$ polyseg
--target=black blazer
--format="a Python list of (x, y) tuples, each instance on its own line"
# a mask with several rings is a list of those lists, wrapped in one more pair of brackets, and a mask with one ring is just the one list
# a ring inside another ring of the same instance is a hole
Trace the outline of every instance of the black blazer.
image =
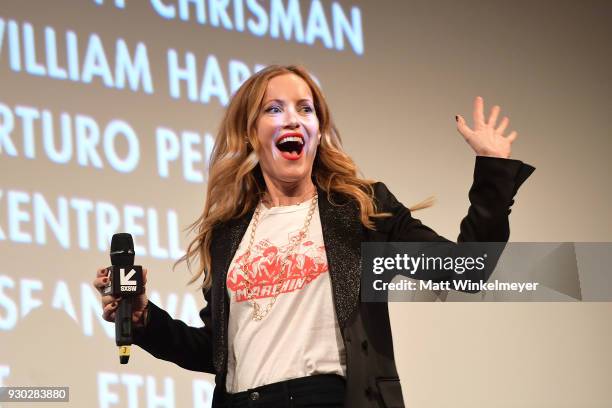
[[(376, 230), (367, 229), (361, 224), (356, 202), (335, 193), (330, 204), (329, 196), (318, 187), (318, 203), (336, 314), (340, 326), (347, 355), (347, 384), (345, 402), (345, 408), (389, 408), (404, 407), (401, 388), (395, 364), (387, 303), (360, 303), (360, 254), (362, 242), (448, 241), (413, 217), (408, 209), (398, 201), (382, 182), (373, 185), (379, 212), (391, 212), (391, 217), (375, 220)], [(205, 325), (199, 328), (188, 326), (180, 320), (174, 320), (164, 311), (150, 302), (146, 327), (135, 331), (135, 343), (156, 357), (173, 362), (186, 369), (216, 374), (213, 408), (223, 404), (227, 367), (228, 345), (227, 335), (229, 307), (226, 285), (226, 275), (231, 261), (251, 220), (254, 208), (244, 217), (227, 222), (214, 229), (211, 245), (211, 252), (213, 280), (211, 289), (203, 292), (208, 305), (199, 313)], [(514, 195), (522, 184), (536, 168), (517, 160), (477, 156), (472, 187), (469, 192), (470, 205), (467, 216), (461, 222), (459, 242), (481, 241), (506, 242), (509, 236), (508, 218)]]

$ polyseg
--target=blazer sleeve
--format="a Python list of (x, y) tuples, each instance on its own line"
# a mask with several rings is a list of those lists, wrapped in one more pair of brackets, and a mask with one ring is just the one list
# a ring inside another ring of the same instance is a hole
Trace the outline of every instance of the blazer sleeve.
[[(492, 273), (509, 237), (509, 222), (510, 206), (514, 203), (513, 198), (521, 184), (531, 175), (535, 168), (518, 160), (476, 156), (473, 183), (469, 192), (470, 205), (466, 216), (461, 223), (457, 242), (498, 242), (503, 243), (488, 248), (488, 258), (487, 267), (482, 270), (476, 269), (460, 274), (445, 270), (416, 271), (410, 277), (423, 280), (441, 281), (487, 281)], [(438, 234), (419, 220), (412, 217), (410, 210), (397, 200), (383, 183), (375, 183), (374, 188), (379, 212), (391, 212), (391, 217), (378, 219), (376, 223), (377, 231), (382, 232), (388, 242), (446, 242), (450, 244), (435, 248), (438, 256), (466, 256), (474, 248), (460, 247)], [(469, 293), (477, 293), (477, 290), (464, 290)]]
[(214, 374), (212, 347), (212, 333), (210, 291), (205, 291), (204, 296), (207, 304), (200, 312), (200, 317), (204, 323), (204, 327), (195, 327), (189, 326), (180, 320), (174, 319), (165, 311), (153, 303), (149, 301), (147, 321), (145, 326), (134, 331), (134, 343), (142, 348), (157, 358), (172, 362), (186, 369)]
[[(533, 172), (535, 168), (518, 160), (497, 158), (482, 156), (476, 156), (473, 183), (469, 191), (470, 204), (467, 215), (461, 222), (458, 242), (504, 242), (508, 241), (510, 231), (508, 217), (511, 211), (510, 207), (514, 202), (513, 198), (521, 185)], [(410, 210), (397, 200), (384, 184), (379, 182), (374, 184), (374, 194), (379, 212), (387, 212), (392, 213), (390, 217), (378, 219), (376, 223), (377, 230), (386, 233), (389, 242), (409, 242), (450, 241), (423, 224), (419, 220), (412, 217)]]

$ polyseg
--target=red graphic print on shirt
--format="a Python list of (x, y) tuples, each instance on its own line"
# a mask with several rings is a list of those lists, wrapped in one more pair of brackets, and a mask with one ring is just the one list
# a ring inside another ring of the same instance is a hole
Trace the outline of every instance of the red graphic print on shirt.
[[(264, 298), (273, 297), (277, 292), (284, 293), (300, 290), (324, 273), (328, 271), (325, 249), (323, 245), (317, 247), (312, 241), (303, 242), (299, 248), (287, 258), (286, 253), (290, 245), (278, 247), (267, 240), (263, 240), (254, 245), (247, 263), (247, 271), (250, 283), (250, 287), (254, 298)], [(242, 253), (236, 259), (228, 273), (227, 280), (227, 286), (234, 294), (236, 302), (240, 302), (248, 300), (245, 280), (242, 270), (245, 260), (246, 253)], [(282, 285), (280, 285), (281, 269), (284, 277)]]

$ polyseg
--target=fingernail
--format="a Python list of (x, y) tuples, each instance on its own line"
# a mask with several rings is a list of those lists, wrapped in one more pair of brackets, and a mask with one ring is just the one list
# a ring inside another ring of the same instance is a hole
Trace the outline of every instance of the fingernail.
[(456, 114), (455, 119), (458, 123), (458, 117)]

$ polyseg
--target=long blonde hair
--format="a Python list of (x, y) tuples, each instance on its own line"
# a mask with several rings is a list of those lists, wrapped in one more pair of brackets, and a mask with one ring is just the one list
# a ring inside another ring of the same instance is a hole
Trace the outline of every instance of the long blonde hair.
[[(202, 287), (208, 289), (212, 282), (210, 246), (213, 228), (220, 223), (243, 216), (257, 204), (265, 189), (258, 158), (259, 143), (256, 132), (257, 122), (268, 83), (274, 77), (285, 74), (295, 74), (304, 80), (310, 88), (321, 134), (321, 140), (313, 166), (312, 175), (316, 184), (327, 193), (334, 192), (341, 193), (355, 200), (359, 207), (361, 224), (370, 229), (375, 229), (371, 217), (383, 217), (389, 214), (377, 213), (373, 197), (372, 181), (358, 177), (356, 164), (343, 150), (340, 136), (332, 120), (329, 108), (320, 88), (304, 68), (292, 65), (288, 66), (272, 65), (254, 74), (242, 84), (230, 102), (219, 128), (210, 161), (206, 200), (203, 212), (188, 229), (197, 234), (187, 247), (186, 254), (175, 263), (186, 261), (189, 269), (194, 259), (199, 258), (199, 265), (189, 283), (195, 282), (204, 274)], [(425, 201), (410, 209), (414, 210), (430, 206), (430, 202)]]

